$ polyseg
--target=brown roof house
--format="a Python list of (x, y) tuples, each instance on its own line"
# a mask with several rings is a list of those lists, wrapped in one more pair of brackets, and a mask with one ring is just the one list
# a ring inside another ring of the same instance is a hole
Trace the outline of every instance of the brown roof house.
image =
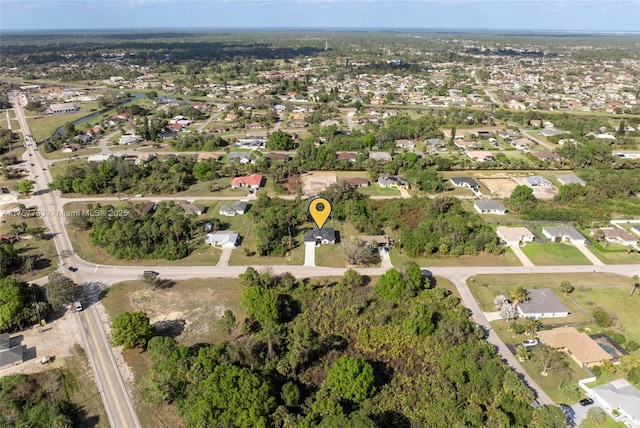
[(553, 348), (567, 352), (579, 365), (589, 367), (601, 364), (603, 361), (612, 360), (614, 358), (602, 348), (590, 337), (585, 333), (580, 333), (573, 327), (561, 327), (550, 330), (537, 332), (538, 338), (545, 344)]
[(360, 177), (352, 177), (350, 178), (345, 178), (344, 181), (350, 185), (357, 188), (358, 187), (367, 187), (370, 185), (370, 181), (368, 179)]

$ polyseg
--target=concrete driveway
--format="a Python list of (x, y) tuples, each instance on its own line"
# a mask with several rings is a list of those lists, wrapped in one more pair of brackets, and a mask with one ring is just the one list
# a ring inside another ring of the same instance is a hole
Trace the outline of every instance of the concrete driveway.
[(307, 242), (306, 244), (305, 242), (305, 257), (304, 266), (310, 266), (314, 267), (316, 266), (315, 261), (315, 250), (316, 246), (315, 243), (311, 243)]

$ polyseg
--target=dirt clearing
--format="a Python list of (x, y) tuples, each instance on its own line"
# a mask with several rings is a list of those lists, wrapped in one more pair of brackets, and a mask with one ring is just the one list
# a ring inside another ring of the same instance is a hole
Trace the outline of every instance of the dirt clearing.
[(511, 194), (517, 185), (517, 184), (513, 179), (509, 178), (478, 178), (481, 184), (482, 184), (494, 195), (500, 198), (508, 198)]
[(232, 310), (240, 323), (244, 316), (240, 307), (242, 288), (236, 279), (193, 279), (184, 281), (178, 281), (169, 288), (161, 289), (150, 289), (140, 281), (133, 281), (117, 284), (109, 288), (102, 301), (112, 321), (119, 314), (126, 311), (141, 311), (146, 312), (154, 326), (160, 333), (175, 337), (179, 343), (188, 346), (197, 343), (216, 343), (226, 338), (226, 334), (220, 327), (218, 321), (227, 308)]
[(306, 173), (301, 176), (301, 178), (303, 193), (308, 196), (315, 196), (320, 193), (327, 189), (331, 185), (337, 183), (338, 179), (335, 173), (330, 173), (315, 172), (311, 173)]

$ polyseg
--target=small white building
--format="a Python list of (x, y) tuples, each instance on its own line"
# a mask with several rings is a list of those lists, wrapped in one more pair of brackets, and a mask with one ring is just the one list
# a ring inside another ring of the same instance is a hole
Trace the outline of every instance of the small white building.
[(502, 215), (506, 214), (506, 209), (502, 203), (498, 200), (478, 200), (474, 202), (474, 207), (476, 211), (480, 214), (493, 214)]
[(87, 161), (90, 162), (96, 162), (100, 163), (104, 161), (110, 160), (113, 156), (110, 154), (98, 154), (94, 155), (88, 156)]
[(235, 248), (237, 244), (239, 238), (238, 234), (232, 231), (221, 231), (223, 232), (210, 233), (206, 235), (205, 239), (205, 243), (212, 246), (224, 248)]
[(528, 228), (524, 227), (513, 227), (499, 226), (496, 231), (497, 236), (508, 246), (516, 246), (522, 243), (534, 242), (535, 236)]
[(48, 109), (51, 114), (56, 114), (69, 113), (76, 112), (79, 108), (72, 103), (53, 103), (55, 104), (50, 104)]
[(545, 236), (551, 240), (558, 242), (568, 241), (575, 245), (575, 244), (584, 245), (587, 241), (585, 237), (573, 227), (565, 225), (556, 227), (552, 226), (545, 227), (541, 230)]

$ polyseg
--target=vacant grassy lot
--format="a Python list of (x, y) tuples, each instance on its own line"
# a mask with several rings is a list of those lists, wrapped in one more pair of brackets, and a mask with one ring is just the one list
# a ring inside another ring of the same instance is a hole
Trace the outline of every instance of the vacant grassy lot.
[(358, 192), (368, 196), (393, 196), (400, 197), (400, 191), (396, 189), (380, 187), (378, 184), (373, 183), (370, 186), (358, 188)]
[[(511, 290), (520, 285), (528, 289), (537, 288), (550, 288), (558, 298), (570, 311), (569, 317), (565, 318), (543, 320), (546, 325), (571, 323), (575, 322), (594, 323), (592, 312), (597, 308), (606, 310), (609, 314), (617, 320), (613, 329), (624, 334), (627, 340), (634, 340), (640, 343), (640, 325), (637, 321), (637, 315), (640, 311), (640, 293), (630, 296), (632, 282), (630, 278), (618, 275), (599, 273), (588, 273), (576, 274), (542, 274), (494, 275), (478, 275), (470, 278), (468, 282), (471, 290), (479, 305), (487, 311), (494, 311), (493, 299), (499, 294), (508, 295)], [(559, 287), (562, 281), (569, 281), (575, 288), (574, 292), (565, 296)], [(599, 330), (593, 326), (589, 326), (591, 335)], [(507, 337), (505, 343), (511, 343)]]
[(626, 249), (616, 248), (610, 248), (606, 250), (598, 248), (593, 245), (591, 245), (586, 248), (593, 253), (596, 257), (606, 264), (640, 264), (640, 253), (635, 251), (628, 253)]
[(436, 266), (521, 266), (520, 262), (509, 248), (502, 255), (494, 255), (484, 252), (474, 256), (447, 257), (439, 258), (412, 258), (396, 249), (391, 249), (390, 254), (391, 260), (394, 266), (398, 266), (409, 261), (414, 261), (419, 265), (423, 267)]
[(83, 156), (87, 156), (99, 153), (101, 151), (100, 147), (94, 146), (85, 146), (85, 147), (70, 153), (63, 152), (62, 150), (58, 150), (51, 152), (47, 152), (44, 150), (39, 150), (43, 158), (49, 160), (72, 159), (76, 157)]
[(590, 265), (591, 263), (577, 248), (569, 244), (564, 243), (546, 242), (543, 243), (537, 242), (526, 244), (526, 246), (521, 249), (534, 265)]

